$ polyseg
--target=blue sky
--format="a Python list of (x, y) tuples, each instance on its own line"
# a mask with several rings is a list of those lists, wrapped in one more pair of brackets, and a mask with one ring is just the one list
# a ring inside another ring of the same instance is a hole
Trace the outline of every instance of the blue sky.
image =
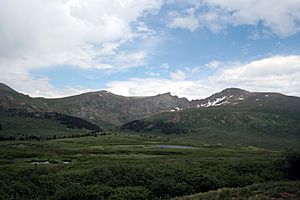
[(103, 89), (126, 96), (136, 96), (153, 95), (170, 91), (173, 95), (184, 96), (193, 99), (202, 98), (228, 87), (238, 87), (252, 91), (271, 91), (300, 96), (300, 0), (282, 1), (276, 5), (270, 0), (247, 0), (243, 1), (233, 0), (190, 0), (186, 1), (172, 0), (135, 1), (57, 0), (46, 0), (42, 3), (37, 0), (30, 0), (23, 2), (16, 0), (1, 0), (0, 8), (0, 81), (7, 84), (20, 91), (32, 96), (59, 97)]

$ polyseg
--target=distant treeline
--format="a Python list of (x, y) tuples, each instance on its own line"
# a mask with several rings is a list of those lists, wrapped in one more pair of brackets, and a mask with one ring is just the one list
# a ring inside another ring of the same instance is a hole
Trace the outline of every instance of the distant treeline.
[(67, 138), (75, 138), (86, 137), (93, 136), (95, 137), (100, 136), (104, 136), (109, 134), (105, 132), (100, 133), (102, 134), (96, 133), (92, 133), (78, 134), (60, 135), (56, 135), (45, 137), (44, 138), (39, 135), (40, 136), (29, 134), (23, 134), (20, 136), (10, 136), (4, 137), (6, 136), (0, 136), (0, 141), (18, 140), (29, 141), (35, 140), (38, 141), (45, 139), (47, 140), (51, 140)]

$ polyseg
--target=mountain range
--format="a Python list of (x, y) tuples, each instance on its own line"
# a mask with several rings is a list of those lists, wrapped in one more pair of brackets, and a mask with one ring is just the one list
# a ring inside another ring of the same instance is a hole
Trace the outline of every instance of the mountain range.
[(204, 99), (192, 100), (177, 97), (167, 93), (144, 97), (125, 97), (106, 91), (90, 92), (68, 97), (51, 99), (43, 98), (33, 98), (18, 92), (6, 85), (0, 83), (0, 139), (5, 140), (9, 139), (42, 138), (73, 137), (98, 134), (104, 134), (108, 131), (115, 131), (145, 134), (179, 135), (183, 137), (192, 137), (202, 141), (214, 144), (218, 143), (234, 145), (239, 144), (264, 147), (280, 147), (284, 148), (288, 146), (299, 147), (300, 131), (300, 98), (276, 93), (251, 92), (236, 88), (228, 88)]
[(224, 107), (247, 108), (268, 109), (275, 110), (296, 111), (300, 111), (300, 97), (287, 96), (279, 93), (254, 93), (244, 90), (236, 88), (229, 88), (204, 99), (190, 101), (185, 98), (180, 98), (169, 93), (160, 94), (155, 96), (143, 97), (126, 97), (118, 95), (105, 91), (91, 92), (63, 98), (50, 99), (42, 98), (35, 98), (19, 93), (8, 86), (4, 84), (0, 84), (0, 108), (5, 109), (12, 109), (25, 110), (28, 112), (58, 112), (82, 118), (93, 122), (101, 126), (121, 125), (131, 121), (145, 118), (163, 112), (177, 112), (182, 110), (194, 108), (203, 109), (211, 107)]

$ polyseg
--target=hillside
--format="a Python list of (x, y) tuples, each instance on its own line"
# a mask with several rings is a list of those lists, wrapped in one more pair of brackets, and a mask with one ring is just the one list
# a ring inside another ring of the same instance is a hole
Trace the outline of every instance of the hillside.
[(141, 120), (136, 120), (123, 125), (121, 130), (140, 133), (150, 133), (172, 135), (190, 136), (191, 135), (209, 143), (216, 143), (240, 145), (269, 146), (279, 145), (283, 147), (288, 145), (300, 147), (299, 143), (300, 135), (300, 112), (296, 111), (289, 111), (261, 109), (257, 109), (230, 107), (209, 107), (211, 108), (195, 109), (187, 109), (182, 111), (161, 113)]
[(236, 199), (255, 199), (260, 200), (271, 199), (275, 200), (286, 199), (295, 200), (300, 198), (300, 192), (299, 188), (300, 186), (300, 182), (294, 182), (275, 182), (260, 184), (256, 184), (249, 186), (238, 188), (225, 188), (214, 191), (210, 191), (205, 193), (201, 193), (177, 198), (175, 199), (186, 200), (184, 199), (191, 200), (204, 200), (209, 199), (213, 200)]
[(30, 112), (33, 111), (48, 111), (50, 110), (49, 106), (38, 98), (33, 98), (27, 95), (25, 95), (14, 90), (8, 86), (4, 84), (0, 83), (0, 108), (7, 109), (13, 109), (11, 108), (25, 110)]
[(92, 135), (104, 131), (99, 126), (83, 119), (68, 115), (60, 113), (52, 112), (29, 112), (25, 110), (11, 109), (9, 110), (0, 108), (0, 140), (13, 140), (18, 139), (25, 140), (30, 139), (30, 140), (34, 139), (38, 140), (43, 139), (49, 139), (54, 138), (74, 136)]

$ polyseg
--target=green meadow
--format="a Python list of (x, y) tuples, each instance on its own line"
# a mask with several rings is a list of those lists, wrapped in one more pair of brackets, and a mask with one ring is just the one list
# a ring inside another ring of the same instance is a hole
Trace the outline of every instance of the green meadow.
[[(208, 199), (212, 198), (221, 199), (223, 195), (230, 199), (232, 193), (236, 194), (235, 188), (246, 188), (250, 197), (258, 189), (263, 190), (263, 200), (278, 194), (271, 187), (257, 187), (252, 184), (276, 185), (280, 188), (299, 186), (299, 182), (295, 181), (299, 175), (295, 169), (295, 161), (299, 163), (299, 154), (293, 151), (277, 150), (273, 148), (261, 148), (250, 146), (229, 145), (206, 143), (200, 139), (192, 136), (183, 137), (159, 135), (129, 134), (118, 132), (114, 132), (101, 136), (94, 136), (34, 141), (21, 140), (1, 141), (0, 150), (0, 199), (164, 199), (179, 198)], [(293, 189), (287, 195), (293, 199), (300, 198), (298, 189)], [(220, 195), (220, 190), (225, 190), (225, 194)]]

